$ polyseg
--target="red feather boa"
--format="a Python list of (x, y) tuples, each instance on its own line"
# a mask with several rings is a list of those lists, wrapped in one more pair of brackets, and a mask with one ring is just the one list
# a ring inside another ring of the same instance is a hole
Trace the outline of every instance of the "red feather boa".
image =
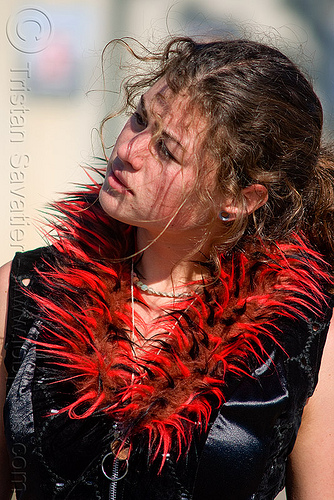
[[(139, 333), (135, 339), (137, 356), (133, 355), (131, 335), (132, 328), (129, 261), (114, 263), (110, 257), (133, 253), (133, 230), (108, 218), (96, 201), (99, 186), (95, 184), (83, 192), (75, 193), (56, 205), (59, 214), (51, 227), (57, 232), (52, 241), (55, 250), (53, 260), (45, 265), (43, 270), (36, 268), (45, 291), (32, 295), (42, 311), (43, 333), (39, 348), (56, 358), (76, 387), (76, 400), (61, 411), (67, 412), (70, 418), (82, 419), (100, 410), (118, 422), (125, 438), (130, 440), (142, 433), (147, 433), (152, 461), (161, 452), (166, 456), (176, 442), (179, 453), (189, 446), (195, 428), (207, 429), (213, 402), (218, 406), (224, 403), (225, 373), (248, 374), (250, 360), (260, 362), (264, 352), (264, 340), (268, 338), (277, 343), (275, 323), (279, 317), (297, 318), (310, 311), (320, 311), (324, 298), (320, 283), (328, 279), (323, 262), (315, 252), (308, 248), (301, 237), (295, 236), (292, 242), (267, 246), (259, 242), (247, 247), (247, 251), (236, 251), (231, 259), (221, 256), (222, 270), (218, 282), (197, 296), (180, 303), (157, 322), (158, 332), (147, 344)], [(144, 300), (139, 291), (135, 289), (136, 300)], [(140, 318), (136, 317), (136, 323), (140, 325)]]

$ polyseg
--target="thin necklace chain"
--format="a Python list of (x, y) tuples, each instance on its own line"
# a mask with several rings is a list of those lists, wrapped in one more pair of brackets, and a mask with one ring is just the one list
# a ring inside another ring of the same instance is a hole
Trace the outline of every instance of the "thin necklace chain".
[[(136, 336), (135, 318), (134, 301), (134, 285), (141, 289), (141, 288), (135, 280), (136, 276), (134, 270), (134, 263), (132, 258), (131, 265), (131, 305), (132, 327), (132, 351), (135, 359), (136, 359), (136, 355), (134, 347)], [(193, 305), (197, 298), (196, 292), (193, 293), (191, 292), (186, 295), (182, 294), (163, 295), (173, 299), (177, 298), (188, 297), (194, 296), (193, 300), (188, 304), (184, 312), (187, 312), (192, 305)], [(175, 328), (178, 322), (182, 316), (181, 312), (179, 316), (175, 321), (172, 327), (168, 332), (168, 336), (170, 336), (172, 332)], [(162, 348), (160, 348), (157, 353), (157, 357), (160, 353)], [(134, 379), (134, 374), (132, 374), (132, 383)], [(158, 292), (153, 295), (160, 295), (160, 293)]]
[(149, 286), (145, 284), (138, 278), (134, 272), (133, 273), (133, 278), (135, 286), (145, 293), (158, 296), (172, 298), (185, 298), (193, 296), (193, 292), (182, 292), (178, 293), (170, 292), (163, 292), (155, 290), (154, 288)]
[(131, 261), (131, 302), (132, 322), (132, 342), (136, 341), (135, 340), (135, 322), (134, 303), (134, 275), (135, 277), (134, 268), (133, 258)]

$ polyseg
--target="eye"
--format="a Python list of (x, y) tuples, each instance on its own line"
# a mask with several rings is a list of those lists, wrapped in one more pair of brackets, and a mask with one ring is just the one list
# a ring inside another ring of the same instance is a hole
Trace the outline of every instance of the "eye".
[(156, 143), (156, 147), (160, 155), (164, 157), (165, 159), (169, 159), (174, 161), (178, 161), (176, 159), (167, 147), (165, 142), (163, 138), (159, 138)]
[(137, 112), (138, 111), (134, 112), (132, 116), (135, 121), (137, 125), (138, 126), (142, 128), (146, 128), (147, 126), (147, 122), (145, 118), (139, 113)]

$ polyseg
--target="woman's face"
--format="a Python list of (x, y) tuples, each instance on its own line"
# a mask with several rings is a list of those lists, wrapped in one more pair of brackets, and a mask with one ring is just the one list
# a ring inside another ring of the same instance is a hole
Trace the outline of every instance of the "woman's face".
[[(204, 120), (195, 112), (185, 113), (187, 102), (187, 95), (172, 96), (171, 92), (162, 78), (143, 95), (135, 112), (126, 123), (117, 140), (108, 163), (105, 181), (101, 189), (100, 200), (103, 209), (111, 216), (120, 221), (158, 233), (168, 225), (168, 231), (195, 231), (205, 223), (209, 216), (199, 204), (194, 191), (197, 177), (199, 148), (205, 128)], [(214, 192), (215, 180), (215, 173), (213, 169), (205, 174), (205, 182), (211, 185)], [(157, 137), (152, 141), (153, 136)]]

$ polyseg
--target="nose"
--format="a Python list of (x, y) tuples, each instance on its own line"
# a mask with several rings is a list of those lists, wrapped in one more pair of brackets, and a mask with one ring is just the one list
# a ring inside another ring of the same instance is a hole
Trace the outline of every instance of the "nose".
[(141, 131), (143, 132), (133, 133), (127, 137), (123, 139), (117, 147), (117, 155), (124, 164), (128, 164), (135, 170), (141, 169), (146, 159), (148, 154), (150, 154), (149, 147), (149, 143), (150, 139), (149, 135), (147, 131)]

